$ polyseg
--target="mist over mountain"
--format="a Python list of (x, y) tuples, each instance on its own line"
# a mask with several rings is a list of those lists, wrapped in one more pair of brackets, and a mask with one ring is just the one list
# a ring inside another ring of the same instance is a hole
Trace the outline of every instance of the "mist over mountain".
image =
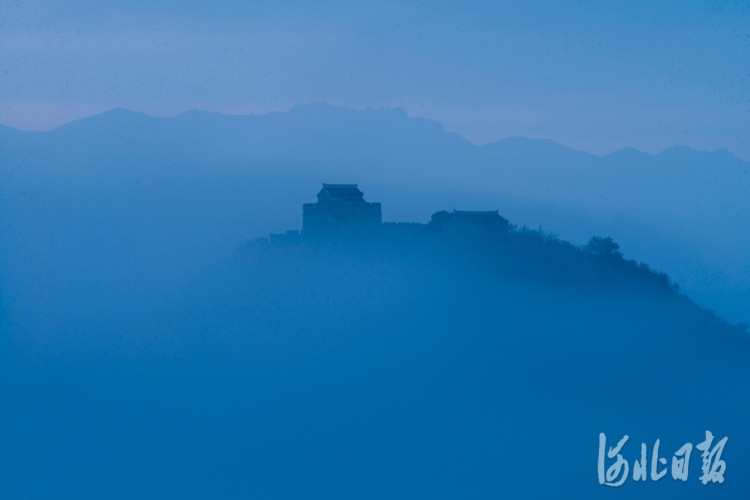
[(62, 229), (59, 219), (69, 210), (88, 214), (111, 227), (123, 224), (111, 237), (126, 237), (151, 245), (138, 235), (147, 228), (163, 226), (165, 240), (183, 230), (192, 233), (202, 246), (227, 249), (246, 238), (299, 227), (299, 205), (309, 200), (320, 182), (359, 182), (370, 200), (383, 202), (385, 220), (425, 221), (437, 209), (498, 209), (515, 224), (542, 227), (580, 245), (596, 234), (612, 237), (621, 244), (626, 255), (669, 273), (691, 297), (736, 322), (750, 318), (750, 257), (740, 249), (750, 247), (750, 182), (749, 165), (724, 150), (705, 152), (678, 146), (653, 156), (629, 148), (601, 157), (567, 148), (549, 140), (511, 138), (477, 147), (431, 120), (409, 118), (402, 109), (367, 109), (359, 111), (320, 104), (299, 105), (287, 113), (241, 116), (194, 111), (167, 120), (119, 109), (70, 123), (50, 132), (29, 132), (0, 128), (0, 149), (4, 200), (15, 216), (8, 223), (26, 227), (50, 224), (50, 235)]
[[(538, 232), (518, 232), (493, 241), (448, 244), (435, 239), (418, 244), (394, 242), (364, 247), (322, 244), (250, 246), (228, 258), (204, 262), (181, 274), (159, 275), (151, 262), (135, 260), (122, 280), (103, 287), (99, 281), (106, 269), (90, 261), (96, 275), (41, 280), (24, 289), (24, 297), (11, 298), (2, 351), (0, 485), (10, 497), (143, 498), (191, 498), (252, 496), (282, 498), (450, 498), (468, 493), (477, 499), (510, 496), (580, 498), (602, 494), (596, 479), (597, 433), (601, 431), (613, 442), (628, 434), (632, 440), (622, 452), (632, 466), (642, 441), (650, 448), (660, 438), (662, 456), (669, 458), (684, 442), (700, 443), (707, 428), (719, 437), (727, 436), (725, 485), (700, 484), (700, 457), (694, 454), (687, 484), (670, 478), (640, 485), (630, 478), (618, 495), (627, 498), (724, 498), (741, 496), (747, 488), (748, 399), (736, 396), (747, 392), (750, 337), (673, 291), (664, 280), (617, 257), (593, 255)], [(131, 248), (115, 250), (112, 259), (128, 258)]]
[[(660, 440), (667, 459), (686, 442), (699, 443), (708, 428), (719, 438), (727, 436), (725, 484), (700, 484), (700, 455), (694, 451), (687, 484), (671, 479), (627, 484), (617, 493), (628, 498), (726, 498), (747, 492), (747, 403), (750, 336), (705, 308), (712, 299), (742, 320), (746, 230), (745, 164), (723, 151), (708, 153), (676, 148), (655, 156), (624, 149), (602, 158), (543, 140), (515, 138), (477, 147), (431, 121), (409, 118), (402, 110), (355, 110), (312, 105), (256, 117), (191, 112), (166, 120), (118, 109), (43, 133), (1, 128), (0, 272), (0, 490), (13, 498), (204, 498), (208, 497), (325, 498), (587, 497), (603, 491), (596, 478), (597, 436), (604, 431), (612, 445), (626, 433), (631, 439), (623, 452), (632, 467), (640, 446)], [(384, 221), (427, 221), (440, 209), (495, 209), (519, 227), (493, 239), (398, 241), (368, 246), (328, 242), (253, 245), (250, 239), (301, 227), (302, 203), (313, 201), (322, 182), (358, 181), (368, 201), (382, 203)], [(614, 236), (625, 255), (578, 247), (593, 235)], [(679, 294), (662, 270), (696, 299)]]
[(733, 0), (645, 2), (558, 1), (362, 2), (38, 0), (0, 3), (0, 500), (308, 500), (459, 499), (746, 500), (750, 494), (750, 208), (750, 3)]

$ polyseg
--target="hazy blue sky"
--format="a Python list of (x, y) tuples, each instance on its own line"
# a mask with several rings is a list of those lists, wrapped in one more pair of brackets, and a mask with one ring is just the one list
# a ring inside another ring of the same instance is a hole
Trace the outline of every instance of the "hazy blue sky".
[(75, 0), (65, 2), (0, 0), (0, 124), (39, 131), (117, 106), (161, 116), (173, 116), (191, 108), (241, 114), (285, 110), (301, 102), (320, 101), (357, 108), (370, 106), (404, 107), (409, 114), (437, 120), (477, 144), (516, 135), (549, 138), (577, 148), (601, 154), (629, 145), (652, 153), (681, 143), (699, 149), (725, 148), (750, 161), (750, 2), (659, 2), (514, 1), (510, 2), (384, 2), (357, 4), (347, 1), (303, 4), (272, 2), (167, 0), (114, 2)]

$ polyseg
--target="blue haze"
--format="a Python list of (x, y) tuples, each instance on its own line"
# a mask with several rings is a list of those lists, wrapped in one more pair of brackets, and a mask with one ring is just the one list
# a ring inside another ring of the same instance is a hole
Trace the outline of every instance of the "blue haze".
[(211, 1), (109, 2), (78, 0), (67, 2), (36, 1), (0, 3), (0, 124), (43, 131), (118, 106), (158, 116), (175, 116), (191, 108), (241, 114), (285, 111), (302, 102), (323, 102), (360, 109), (367, 106), (404, 107), (410, 115), (433, 119), (479, 145), (511, 136), (547, 138), (578, 149), (603, 155), (627, 146), (654, 154), (680, 144), (703, 150), (727, 149), (739, 157), (750, 161), (747, 136), (750, 125), (750, 26), (747, 3), (730, 1), (600, 2), (595, 1), (449, 2), (267, 2)]
[[(701, 486), (698, 456), (693, 457), (689, 482), (627, 483), (619, 496), (636, 498), (727, 498), (746, 492), (747, 397), (749, 335), (667, 288), (607, 266), (577, 267), (582, 252), (551, 239), (511, 251), (480, 245), (479, 253), (399, 246), (371, 250), (282, 247), (255, 251), (238, 250), (246, 239), (301, 226), (301, 203), (312, 201), (321, 181), (359, 181), (368, 200), (384, 202), (385, 220), (427, 221), (437, 209), (499, 209), (515, 223), (552, 220), (574, 236), (623, 227), (625, 257), (632, 258), (628, 243), (656, 256), (668, 254), (653, 241), (666, 241), (692, 263), (716, 250), (697, 228), (740, 246), (746, 234), (731, 227), (744, 221), (743, 200), (727, 196), (743, 182), (747, 164), (724, 152), (707, 153), (678, 148), (654, 157), (628, 149), (602, 159), (545, 141), (515, 139), (477, 148), (431, 121), (408, 118), (402, 110), (349, 110), (314, 104), (281, 114), (240, 117), (194, 112), (166, 120), (118, 109), (44, 133), (1, 129), (3, 336), (0, 486), (10, 498), (254, 497), (273, 498), (433, 498), (519, 496), (600, 497), (595, 471), (598, 432), (612, 439), (631, 435), (626, 457), (633, 464), (639, 443), (661, 439), (665, 456), (686, 442), (699, 443), (706, 429), (731, 439), (724, 455), (728, 468), (726, 484)], [(623, 188), (634, 165), (647, 171), (626, 188), (631, 196), (609, 199), (612, 187)], [(673, 174), (672, 193), (658, 188)], [(554, 179), (551, 164), (568, 172)], [(726, 253), (741, 265), (744, 253)], [(705, 251), (694, 254), (684, 240)]]
[[(0, 498), (159, 498), (743, 498), (750, 490), (748, 413), (750, 290), (750, 141), (750, 38), (747, 6), (740, 2), (464, 2), (298, 3), (215, 1), (108, 2), (0, 2)], [(321, 183), (358, 182), (368, 201), (382, 202), (384, 221), (427, 222), (436, 210), (496, 210), (523, 229), (497, 241), (453, 246), (441, 240), (364, 247), (327, 245), (253, 246), (247, 240), (301, 227), (302, 203), (312, 202)], [(727, 437), (725, 484), (700, 485), (700, 455), (694, 450), (687, 484), (666, 478), (610, 490), (596, 482), (598, 434), (605, 431), (611, 445), (628, 433), (624, 454), (632, 469), (640, 444), (661, 440), (666, 459), (686, 442), (700, 443), (706, 430)], [(593, 236), (613, 236), (625, 258), (593, 255), (579, 248)], [(680, 294), (662, 277), (628, 258), (669, 274)]]

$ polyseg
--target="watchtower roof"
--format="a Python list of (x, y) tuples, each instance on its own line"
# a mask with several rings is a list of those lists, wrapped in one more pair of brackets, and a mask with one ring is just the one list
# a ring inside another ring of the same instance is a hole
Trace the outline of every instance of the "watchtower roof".
[(495, 215), (499, 215), (499, 211), (498, 210), (490, 211), (463, 211), (455, 210), (454, 209), (453, 214), (458, 215), (470, 215), (468, 216), (475, 215), (483, 215), (488, 216)]
[(507, 223), (508, 221), (499, 215), (499, 211), (464, 211), (454, 210), (452, 214), (453, 218), (459, 221), (464, 222), (478, 224), (490, 224)]
[(328, 196), (335, 199), (347, 200), (354, 201), (363, 199), (363, 192), (359, 190), (357, 184), (326, 184), (324, 183), (321, 191), (318, 195), (319, 199), (323, 193), (327, 193)]

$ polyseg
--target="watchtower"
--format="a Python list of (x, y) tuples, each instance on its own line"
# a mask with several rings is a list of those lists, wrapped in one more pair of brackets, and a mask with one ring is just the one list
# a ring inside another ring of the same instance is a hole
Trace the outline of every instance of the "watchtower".
[(381, 203), (367, 203), (357, 184), (324, 184), (317, 196), (318, 202), (303, 204), (303, 222), (302, 237), (309, 238), (347, 236), (362, 236), (374, 233), (382, 223)]

